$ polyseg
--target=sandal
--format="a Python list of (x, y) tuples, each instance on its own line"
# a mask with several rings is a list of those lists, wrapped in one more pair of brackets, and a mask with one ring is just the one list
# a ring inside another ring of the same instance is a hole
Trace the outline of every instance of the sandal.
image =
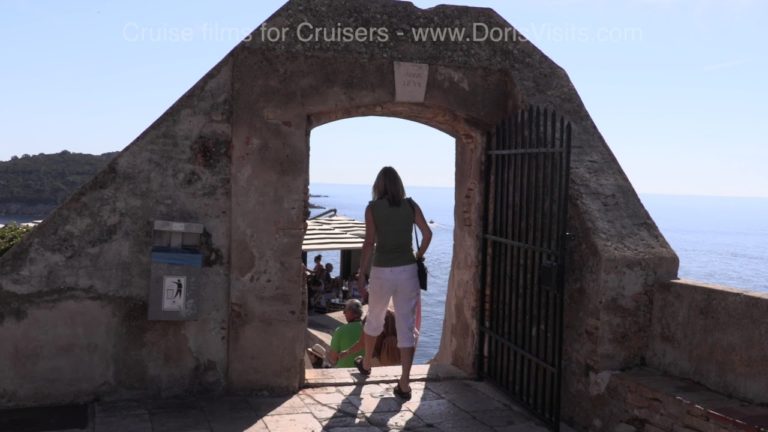
[(398, 397), (407, 401), (411, 399), (412, 393), (411, 391), (406, 392), (402, 390), (401, 389), (399, 383), (398, 383), (394, 389), (393, 387), (393, 391), (394, 395)]
[(357, 356), (359, 357), (355, 358), (354, 363), (357, 369), (361, 375), (365, 376), (369, 376), (371, 373), (371, 369), (367, 369), (367, 371), (363, 366), (363, 359), (361, 356)]

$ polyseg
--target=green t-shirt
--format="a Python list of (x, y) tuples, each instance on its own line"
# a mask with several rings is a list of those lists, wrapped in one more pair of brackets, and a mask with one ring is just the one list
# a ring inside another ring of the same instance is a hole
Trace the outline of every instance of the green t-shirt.
[[(334, 331), (331, 342), (331, 350), (337, 353), (347, 349), (356, 343), (362, 337), (363, 329), (361, 321), (356, 321), (340, 326)], [(355, 367), (354, 362), (355, 358), (364, 354), (364, 349), (363, 349), (337, 362), (336, 367), (339, 368), (348, 368)]]
[(376, 243), (373, 256), (373, 266), (380, 267), (394, 267), (412, 264), (416, 262), (412, 246), (412, 234), (414, 219), (414, 213), (407, 199), (402, 201), (400, 206), (391, 206), (386, 199), (380, 199), (369, 203), (372, 213), (376, 230)]

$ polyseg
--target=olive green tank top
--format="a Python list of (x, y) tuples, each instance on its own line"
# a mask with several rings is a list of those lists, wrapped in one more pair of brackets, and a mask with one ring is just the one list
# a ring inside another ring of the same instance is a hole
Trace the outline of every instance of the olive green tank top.
[(414, 213), (407, 199), (402, 201), (399, 207), (391, 206), (385, 198), (369, 202), (373, 217), (376, 231), (376, 243), (373, 256), (373, 266), (380, 267), (394, 267), (412, 264), (416, 262), (412, 246), (412, 232), (414, 220)]

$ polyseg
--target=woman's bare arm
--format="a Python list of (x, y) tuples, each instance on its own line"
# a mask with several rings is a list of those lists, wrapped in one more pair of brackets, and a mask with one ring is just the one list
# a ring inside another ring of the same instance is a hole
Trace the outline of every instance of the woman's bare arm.
[(422, 236), (422, 241), (421, 241), (419, 250), (416, 253), (416, 257), (420, 258), (424, 256), (430, 244), (432, 237), (432, 232), (419, 206), (414, 202), (415, 218), (415, 222)]
[(369, 271), (373, 249), (375, 242), (375, 225), (370, 204), (366, 209), (365, 214), (365, 235), (361, 253), (360, 265), (358, 277), (358, 289), (363, 298), (367, 292), (367, 289), (365, 283), (365, 273)]

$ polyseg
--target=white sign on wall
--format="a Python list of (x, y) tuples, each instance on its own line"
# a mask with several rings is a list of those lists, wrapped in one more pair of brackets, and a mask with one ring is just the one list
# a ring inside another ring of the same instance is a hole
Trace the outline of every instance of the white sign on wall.
[(184, 310), (184, 304), (187, 288), (187, 283), (186, 276), (164, 276), (163, 281), (163, 290), (162, 311), (180, 311)]
[(429, 68), (427, 64), (400, 62), (394, 62), (395, 85), (395, 102), (406, 102), (423, 103), (425, 98)]

